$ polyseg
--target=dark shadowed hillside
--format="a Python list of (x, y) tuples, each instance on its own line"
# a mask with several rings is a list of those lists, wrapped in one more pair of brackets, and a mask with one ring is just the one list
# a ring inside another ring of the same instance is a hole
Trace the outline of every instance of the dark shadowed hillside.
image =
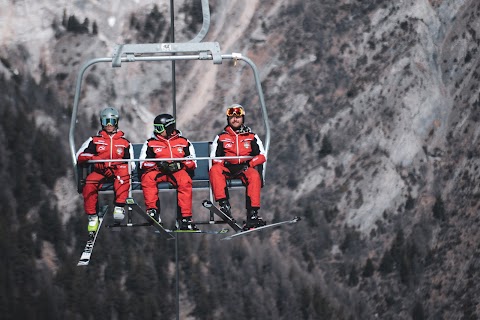
[[(241, 52), (254, 60), (260, 71), (272, 132), (266, 183), (262, 195), (262, 216), (273, 222), (302, 215), (302, 223), (225, 242), (208, 235), (184, 235), (178, 241), (179, 261), (175, 264), (175, 242), (164, 241), (145, 227), (121, 232), (102, 231), (89, 268), (75, 267), (86, 236), (86, 220), (73, 178), (67, 139), (77, 73), (82, 63), (95, 57), (110, 57), (115, 44), (169, 42), (170, 15), (167, 3), (112, 1), (110, 9), (95, 1), (67, 5), (54, 0), (39, 4), (8, 3), (0, 14), (0, 86), (0, 141), (2, 145), (0, 173), (3, 214), (0, 223), (0, 247), (5, 256), (0, 279), (0, 312), (8, 319), (175, 319), (176, 266), (179, 271), (180, 319), (478, 319), (478, 249), (479, 166), (477, 145), (480, 97), (477, 53), (480, 42), (480, 4), (472, 0), (363, 1), (210, 1), (211, 25), (205, 41), (219, 41), (223, 53)], [(76, 138), (78, 145), (97, 129), (96, 113), (104, 104), (116, 105), (124, 116), (120, 123), (132, 142), (143, 142), (151, 130), (150, 124), (156, 114), (172, 110), (171, 63), (132, 63), (113, 70), (109, 65), (91, 68), (84, 80)], [(235, 102), (247, 107), (246, 123), (264, 135), (251, 72), (245, 66), (192, 61), (176, 64), (177, 111), (179, 128), (193, 140), (209, 140), (225, 124), (224, 107)], [(178, 1), (175, 5), (175, 37), (177, 42), (191, 40), (201, 28), (200, 2)], [(173, 220), (173, 197), (166, 195), (161, 199), (166, 221)], [(194, 214), (201, 220), (207, 214), (199, 202), (209, 194), (200, 192), (194, 198)], [(235, 194), (235, 215), (243, 216), (242, 192)]]

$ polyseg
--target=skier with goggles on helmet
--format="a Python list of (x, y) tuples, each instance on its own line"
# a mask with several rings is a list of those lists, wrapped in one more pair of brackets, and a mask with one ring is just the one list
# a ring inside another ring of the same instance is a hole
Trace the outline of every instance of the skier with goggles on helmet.
[(192, 181), (191, 176), (197, 165), (196, 160), (181, 160), (149, 161), (149, 159), (176, 158), (193, 158), (196, 156), (194, 148), (191, 142), (186, 138), (182, 136), (180, 131), (176, 129), (176, 122), (174, 117), (169, 114), (160, 114), (154, 119), (153, 128), (153, 136), (144, 143), (140, 153), (140, 166), (143, 172), (141, 179), (141, 183), (148, 214), (159, 222), (161, 222), (160, 211), (160, 206), (158, 194), (157, 184), (161, 182), (170, 182), (177, 190), (177, 203), (179, 210), (176, 224), (176, 228), (182, 230), (198, 230), (192, 219)]
[(242, 227), (246, 230), (264, 225), (266, 224), (259, 215), (258, 212), (260, 208), (260, 193), (262, 185), (262, 178), (259, 171), (254, 168), (262, 164), (266, 161), (266, 156), (262, 141), (257, 134), (253, 133), (249, 127), (245, 126), (245, 112), (244, 107), (238, 104), (234, 104), (226, 109), (227, 123), (222, 132), (215, 137), (213, 141), (210, 158), (220, 157), (251, 156), (254, 158), (248, 159), (214, 159), (209, 174), (214, 197), (219, 204), (220, 208), (226, 215), (232, 217), (226, 180), (234, 178), (240, 179), (246, 187), (246, 224)]

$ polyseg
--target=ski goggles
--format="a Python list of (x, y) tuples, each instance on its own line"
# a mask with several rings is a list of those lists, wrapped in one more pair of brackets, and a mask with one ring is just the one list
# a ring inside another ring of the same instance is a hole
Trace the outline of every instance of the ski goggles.
[(154, 132), (159, 134), (162, 133), (166, 129), (164, 124), (154, 124)]
[(118, 122), (117, 119), (113, 118), (102, 118), (101, 121), (102, 126), (113, 125), (111, 126), (116, 126)]
[(237, 116), (244, 116), (245, 114), (244, 109), (241, 107), (231, 107), (227, 109), (226, 114), (228, 117)]

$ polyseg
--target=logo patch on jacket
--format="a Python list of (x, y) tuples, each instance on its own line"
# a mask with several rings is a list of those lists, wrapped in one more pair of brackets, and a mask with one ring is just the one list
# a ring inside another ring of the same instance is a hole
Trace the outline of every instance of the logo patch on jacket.
[(178, 153), (183, 153), (183, 147), (178, 147), (177, 149)]
[(122, 147), (121, 149), (120, 147), (116, 149), (116, 153), (119, 155), (123, 154), (122, 153)]
[(245, 143), (244, 141), (244, 146), (246, 149), (250, 149), (250, 143), (251, 142), (247, 141)]

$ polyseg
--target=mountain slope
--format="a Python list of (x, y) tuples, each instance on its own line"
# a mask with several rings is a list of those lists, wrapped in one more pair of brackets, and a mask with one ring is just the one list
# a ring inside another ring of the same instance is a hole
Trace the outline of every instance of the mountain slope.
[[(477, 263), (478, 147), (478, 44), (480, 4), (470, 0), (395, 2), (378, 0), (366, 2), (342, 1), (248, 1), (248, 5), (235, 1), (211, 1), (212, 23), (206, 41), (219, 41), (223, 52), (240, 52), (253, 59), (260, 69), (272, 130), (266, 185), (262, 194), (262, 216), (271, 221), (302, 215), (302, 223), (226, 243), (209, 238), (182, 238), (179, 245), (181, 319), (219, 319), (228, 315), (231, 319), (454, 319), (478, 317)], [(153, 237), (147, 230), (118, 234), (105, 232), (95, 253), (96, 263), (84, 271), (72, 267), (82, 244), (85, 223), (79, 195), (65, 201), (65, 186), (72, 174), (58, 170), (50, 182), (40, 164), (54, 160), (37, 158), (29, 149), (23, 163), (38, 173), (23, 180), (44, 190), (26, 213), (21, 208), (28, 187), (9, 187), (3, 190), (10, 215), (1, 225), (15, 224), (19, 231), (4, 231), (1, 246), (17, 259), (6, 265), (3, 273), (24, 281), (14, 294), (33, 307), (11, 314), (31, 319), (42, 304), (50, 306), (49, 318), (93, 318), (92, 310), (102, 310), (101, 317), (115, 319), (174, 317), (175, 264), (173, 247)], [(81, 64), (93, 58), (110, 56), (116, 42), (168, 42), (169, 13), (164, 3), (154, 9), (154, 1), (112, 2), (111, 11), (96, 1), (65, 5), (51, 0), (48, 5), (10, 6), (1, 12), (2, 47), (0, 51), (5, 115), (16, 114), (14, 120), (1, 122), (0, 140), (10, 153), (17, 152), (10, 132), (19, 130), (23, 114), (40, 132), (47, 132), (44, 147), (47, 151), (57, 142), (67, 151), (66, 138), (77, 72)], [(122, 110), (121, 125), (133, 142), (142, 142), (151, 132), (150, 122), (157, 113), (171, 111), (171, 64), (124, 64), (119, 70), (100, 65), (86, 73), (81, 101), (77, 137), (78, 143), (97, 129), (96, 115), (101, 105), (113, 104)], [(252, 76), (245, 66), (196, 62), (176, 63), (178, 124), (186, 136), (208, 141), (225, 123), (224, 106), (236, 101), (247, 108), (246, 123), (263, 135)], [(176, 4), (176, 41), (191, 39), (200, 27), (198, 7), (186, 1)], [(243, 193), (234, 194), (235, 214), (243, 215)], [(174, 206), (168, 197), (161, 203), (168, 221)], [(206, 214), (198, 204), (206, 194), (198, 194), (193, 211), (200, 218)], [(59, 233), (64, 249), (49, 233), (49, 226)], [(2, 181), (14, 181), (8, 169), (1, 170)], [(2, 292), (9, 292), (13, 282), (2, 280)], [(13, 311), (9, 299), (0, 300), (2, 308)], [(20, 160), (12, 161), (2, 152), (2, 163), (21, 164)], [(68, 151), (57, 167), (68, 166)], [(88, 32), (81, 31), (83, 19), (88, 18)], [(55, 298), (44, 302), (41, 297), (55, 292)], [(72, 30), (72, 13), (79, 22)], [(13, 237), (15, 248), (5, 245)], [(40, 270), (36, 279), (26, 276)], [(93, 290), (86, 285), (98, 280)], [(14, 270), (19, 260), (22, 268)]]

